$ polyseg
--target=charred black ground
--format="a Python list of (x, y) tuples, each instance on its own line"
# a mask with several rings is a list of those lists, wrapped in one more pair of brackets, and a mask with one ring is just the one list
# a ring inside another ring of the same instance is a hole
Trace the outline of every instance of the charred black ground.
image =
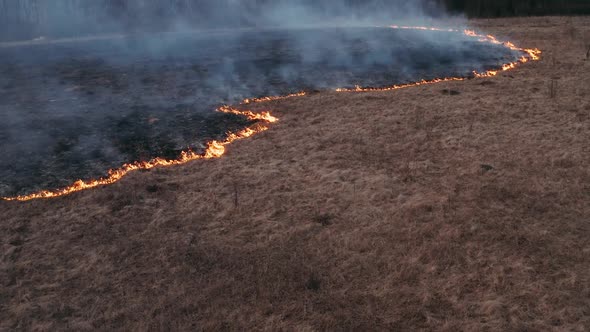
[(216, 107), (225, 103), (235, 103), (245, 98), (359, 85), (376, 87), (440, 77), (469, 76), (473, 70), (483, 71), (516, 59), (520, 55), (501, 46), (483, 43), (458, 33), (423, 31), (405, 31), (377, 28), (349, 29), (247, 30), (200, 33), (143, 35), (90, 40), (43, 42), (25, 45), (0, 45), (0, 149), (4, 157), (0, 160), (0, 197), (66, 186), (77, 180), (104, 176), (108, 169), (119, 167), (124, 163), (157, 157), (174, 158), (185, 149), (202, 150), (208, 140), (223, 138), (228, 131), (235, 131), (248, 125), (249, 121), (238, 116), (213, 112)]

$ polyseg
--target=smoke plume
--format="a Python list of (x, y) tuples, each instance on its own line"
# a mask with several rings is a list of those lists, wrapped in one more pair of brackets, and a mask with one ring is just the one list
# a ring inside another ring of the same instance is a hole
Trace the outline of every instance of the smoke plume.
[(463, 76), (514, 60), (518, 55), (499, 46), (485, 44), (459, 33), (386, 29), (377, 27), (385, 24), (436, 25), (457, 24), (434, 1), (404, 1), (398, 0), (276, 1), (118, 0), (100, 1), (78, 0), (0, 0), (0, 38), (11, 41), (0, 43), (0, 147), (4, 157), (0, 162), (0, 196), (20, 194), (38, 190), (65, 186), (76, 180), (103, 176), (107, 170), (129, 162), (157, 157), (175, 158), (186, 149), (200, 151), (208, 140), (223, 138), (228, 131), (235, 131), (250, 123), (239, 116), (212, 112), (220, 105), (236, 103), (245, 98), (287, 94), (300, 91), (360, 86), (381, 86), (447, 76)]

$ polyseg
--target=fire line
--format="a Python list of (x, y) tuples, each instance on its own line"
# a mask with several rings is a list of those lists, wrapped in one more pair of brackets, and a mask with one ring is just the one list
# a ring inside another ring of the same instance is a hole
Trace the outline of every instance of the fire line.
[[(229, 133), (226, 139), (222, 141), (211, 141), (203, 154), (197, 154), (191, 150), (183, 151), (178, 159), (170, 160), (159, 158), (155, 158), (149, 161), (124, 164), (121, 168), (109, 170), (106, 177), (94, 180), (78, 180), (68, 187), (54, 190), (46, 190), (31, 194), (13, 197), (2, 197), (1, 200), (10, 201), (28, 201), (36, 199), (49, 199), (68, 195), (72, 193), (115, 183), (119, 181), (129, 173), (138, 170), (146, 170), (158, 167), (164, 167), (184, 164), (194, 160), (221, 158), (225, 152), (225, 147), (235, 141), (250, 137), (258, 133), (268, 130), (267, 124), (275, 123), (279, 120), (268, 112), (255, 113), (249, 110), (241, 110), (228, 106), (223, 106), (217, 109), (218, 112), (236, 114), (252, 120), (261, 122), (234, 133)], [(475, 38), (480, 42), (501, 45), (512, 50), (521, 52), (525, 54), (517, 61), (504, 64), (498, 70), (489, 70), (481, 73), (474, 71), (472, 76), (477, 78), (497, 76), (500, 72), (514, 69), (519, 65), (531, 61), (539, 61), (542, 52), (538, 49), (528, 49), (520, 48), (509, 42), (502, 42), (492, 35), (481, 35), (472, 30), (444, 29), (431, 27), (405, 26), (391, 25), (392, 29), (433, 31), (462, 33), (467, 36)], [(446, 77), (380, 88), (364, 87), (357, 86), (353, 88), (337, 88), (336, 92), (354, 92), (387, 91), (451, 81), (465, 81), (467, 77)], [(290, 98), (305, 96), (306, 92), (301, 92), (282, 96), (272, 96), (242, 100), (241, 105), (280, 100)]]

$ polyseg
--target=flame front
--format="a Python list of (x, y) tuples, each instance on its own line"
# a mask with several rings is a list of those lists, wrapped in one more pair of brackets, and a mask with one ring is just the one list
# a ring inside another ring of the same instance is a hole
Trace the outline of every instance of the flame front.
[(295, 93), (282, 96), (269, 96), (260, 98), (256, 98), (244, 99), (241, 104), (247, 104), (263, 102), (280, 100), (289, 98), (305, 96), (307, 92), (297, 92), (299, 93)]
[[(12, 201), (24, 201), (53, 198), (68, 195), (72, 193), (114, 183), (117, 182), (129, 173), (138, 170), (146, 170), (158, 167), (166, 167), (184, 164), (195, 160), (219, 158), (224, 155), (226, 146), (237, 140), (243, 139), (264, 131), (268, 130), (268, 126), (258, 124), (235, 133), (229, 133), (225, 141), (211, 141), (203, 154), (198, 154), (191, 150), (183, 151), (178, 159), (172, 160), (157, 158), (144, 162), (136, 162), (124, 165), (120, 168), (110, 170), (107, 176), (101, 179), (85, 181), (79, 180), (68, 187), (51, 191), (47, 190), (32, 194), (14, 197), (5, 197), (1, 200)], [(512, 50), (519, 51), (527, 54), (529, 56), (522, 56), (518, 61), (502, 65), (501, 69), (479, 73), (474, 70), (473, 75), (478, 78), (495, 76), (501, 71), (506, 71), (514, 69), (519, 65), (527, 62), (540, 60), (541, 51), (537, 49), (529, 49), (519, 48), (510, 42), (501, 42), (495, 37), (491, 35), (481, 35), (472, 30), (445, 29), (430, 27), (393, 26), (389, 28), (398, 29), (434, 31), (462, 33), (481, 42), (502, 45)], [(449, 77), (423, 81), (381, 88), (366, 88), (358, 86), (354, 88), (341, 88), (335, 90), (338, 92), (351, 92), (384, 91), (394, 90), (443, 82), (467, 80), (463, 77)], [(240, 110), (227, 106), (222, 106), (216, 111), (243, 116), (251, 120), (266, 123), (274, 123), (279, 120), (268, 112), (255, 113), (249, 110)], [(242, 101), (241, 105), (279, 100), (296, 97), (306, 96), (306, 92), (300, 92), (283, 96), (274, 96), (246, 99)]]
[[(261, 120), (270, 123), (274, 123), (278, 121), (278, 119), (270, 114), (270, 112), (255, 113), (251, 111), (244, 111), (235, 109), (228, 106), (223, 106), (218, 109), (219, 112), (240, 115), (248, 117), (251, 120)], [(275, 96), (273, 100), (277, 100)]]
[[(514, 69), (520, 64), (526, 63), (530, 60), (537, 61), (542, 53), (539, 49), (530, 49), (520, 48), (509, 42), (502, 42), (492, 35), (483, 35), (479, 34), (473, 30), (461, 30), (449, 28), (449, 29), (431, 27), (409, 26), (403, 26), (393, 25), (389, 28), (404, 30), (415, 30), (462, 33), (469, 37), (475, 38), (480, 42), (498, 45), (502, 45), (512, 50), (526, 53), (528, 57), (523, 55), (518, 61), (509, 63), (503, 64), (499, 70), (490, 70), (482, 72), (473, 71), (473, 76), (479, 78), (496, 76), (501, 71), (506, 71)], [(422, 80), (418, 82), (411, 83), (379, 88), (355, 86), (355, 88), (339, 88), (335, 91), (342, 92), (358, 92), (381, 91), (387, 91), (432, 84), (453, 81), (463, 81), (468, 78), (463, 77), (448, 77), (444, 78), (438, 78), (430, 80)]]
[[(148, 170), (157, 167), (166, 167), (184, 164), (194, 160), (220, 158), (225, 152), (225, 147), (235, 141), (249, 137), (257, 133), (265, 131), (269, 127), (258, 124), (235, 133), (228, 133), (227, 138), (223, 141), (213, 141), (209, 142), (205, 151), (203, 154), (198, 154), (191, 150), (182, 152), (178, 159), (173, 160), (169, 160), (161, 158), (156, 158), (149, 161), (124, 164), (121, 168), (109, 170), (108, 175), (101, 179), (85, 181), (79, 180), (68, 187), (52, 191), (47, 190), (32, 194), (14, 197), (6, 197), (2, 200), (13, 201), (27, 201), (35, 199), (45, 199), (58, 197), (68, 195), (72, 193), (105, 185), (113, 184), (121, 179), (129, 173), (138, 170)], [(273, 123), (279, 121), (268, 112), (256, 113), (249, 111), (243, 111), (225, 106), (217, 110), (221, 112), (236, 114), (244, 116), (251, 120), (258, 120), (269, 123)]]

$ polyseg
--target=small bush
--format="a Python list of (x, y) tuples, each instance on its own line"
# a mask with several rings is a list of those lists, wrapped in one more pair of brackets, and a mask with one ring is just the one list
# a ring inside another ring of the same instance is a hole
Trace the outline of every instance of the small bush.
[(313, 221), (324, 226), (328, 226), (332, 224), (332, 221), (334, 217), (330, 214), (318, 214), (313, 217)]
[(150, 193), (155, 193), (159, 191), (160, 190), (159, 186), (154, 184), (155, 185), (149, 185), (146, 187), (146, 191)]
[(318, 291), (320, 290), (321, 286), (321, 280), (314, 274), (312, 274), (308, 279), (305, 286), (306, 286), (306, 289), (317, 292)]

